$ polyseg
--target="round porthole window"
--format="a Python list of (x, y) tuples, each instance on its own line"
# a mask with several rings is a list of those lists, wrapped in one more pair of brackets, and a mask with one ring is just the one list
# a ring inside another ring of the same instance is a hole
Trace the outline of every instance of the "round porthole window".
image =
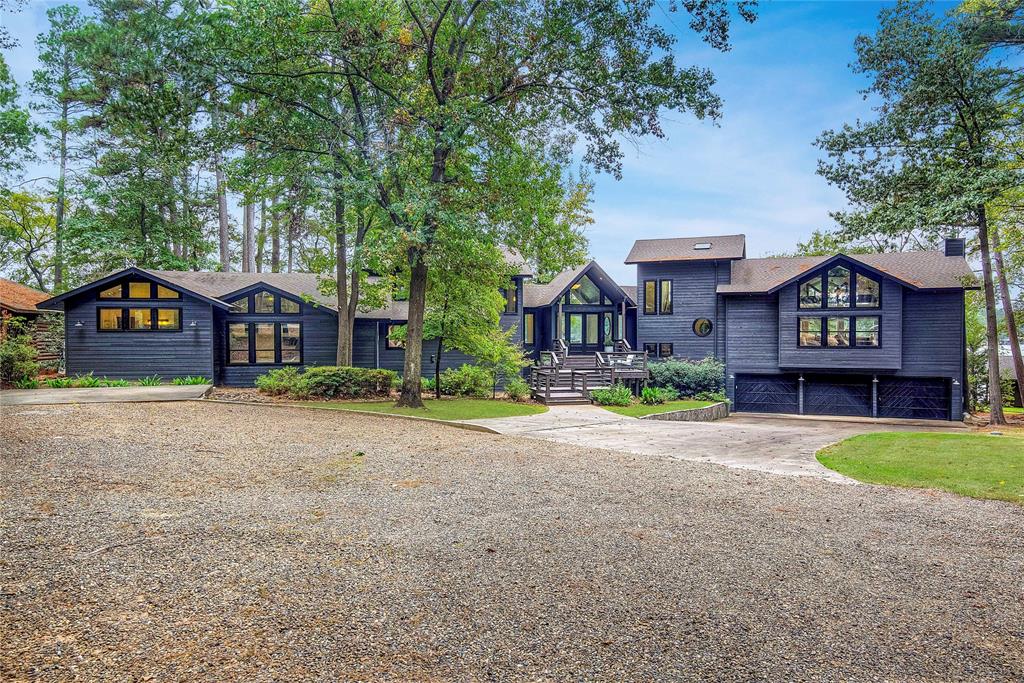
[(713, 324), (711, 320), (706, 318), (699, 318), (694, 321), (693, 326), (693, 330), (696, 335), (700, 337), (706, 337), (713, 331)]

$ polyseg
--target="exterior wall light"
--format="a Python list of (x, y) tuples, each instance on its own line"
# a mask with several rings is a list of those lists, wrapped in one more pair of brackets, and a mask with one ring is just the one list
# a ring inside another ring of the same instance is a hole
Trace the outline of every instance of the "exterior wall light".
[(192, 320), (189, 326), (192, 328), (196, 328), (198, 327), (198, 323), (196, 320)]
[(74, 327), (76, 328), (80, 328), (84, 327), (84, 325), (83, 321), (79, 320), (75, 322)]

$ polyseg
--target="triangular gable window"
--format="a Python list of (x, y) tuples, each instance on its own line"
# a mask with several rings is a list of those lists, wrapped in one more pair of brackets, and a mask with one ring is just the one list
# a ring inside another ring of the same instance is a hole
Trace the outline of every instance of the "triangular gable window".
[(598, 287), (588, 276), (584, 275), (577, 282), (573, 284), (569, 291), (569, 304), (599, 304), (603, 295)]

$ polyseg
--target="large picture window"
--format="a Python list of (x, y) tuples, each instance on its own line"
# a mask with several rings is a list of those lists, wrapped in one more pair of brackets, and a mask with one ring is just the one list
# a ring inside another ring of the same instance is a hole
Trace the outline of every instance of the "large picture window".
[(865, 348), (876, 348), (881, 346), (881, 316), (859, 316), (849, 317), (845, 316), (807, 317), (802, 316), (798, 319), (798, 346), (812, 348), (848, 348), (852, 347)]
[(300, 364), (302, 360), (302, 323), (245, 322), (247, 323), (228, 323), (228, 363), (232, 365), (261, 364)]
[(858, 269), (852, 269), (842, 266), (836, 266), (800, 283), (798, 289), (798, 305), (799, 309), (840, 308), (879, 308), (881, 304), (881, 280)]
[(97, 330), (103, 332), (129, 331), (136, 332), (155, 331), (174, 332), (182, 330), (182, 312), (180, 308), (158, 308), (140, 307), (118, 308), (101, 307), (97, 309)]

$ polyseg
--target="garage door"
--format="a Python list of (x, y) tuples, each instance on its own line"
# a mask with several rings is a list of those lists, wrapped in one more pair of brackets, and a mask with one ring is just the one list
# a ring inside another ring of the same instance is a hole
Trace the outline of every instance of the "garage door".
[(878, 417), (884, 417), (949, 420), (950, 412), (950, 389), (948, 380), (940, 378), (914, 378), (880, 377), (878, 389)]
[(811, 376), (805, 376), (804, 391), (804, 413), (814, 415), (871, 416), (871, 378), (862, 376)]
[(798, 400), (797, 377), (788, 375), (749, 375), (737, 374), (735, 382), (735, 410), (746, 412), (798, 413)]

